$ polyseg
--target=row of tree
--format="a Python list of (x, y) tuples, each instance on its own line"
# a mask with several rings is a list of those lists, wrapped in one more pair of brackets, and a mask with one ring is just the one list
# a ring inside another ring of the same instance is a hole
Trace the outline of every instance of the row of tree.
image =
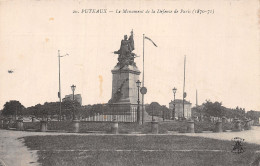
[[(246, 117), (258, 121), (260, 116), (260, 112), (251, 110), (252, 111), (245, 112), (245, 109), (237, 107), (235, 108), (227, 108), (223, 106), (221, 102), (213, 102), (206, 100), (202, 105), (198, 106), (192, 108), (192, 116), (200, 119), (210, 117), (222, 117), (224, 116), (228, 118), (234, 118), (236, 117), (241, 119)], [(46, 102), (43, 104), (37, 104), (37, 105), (25, 108), (19, 101), (13, 100), (5, 103), (0, 115), (7, 116), (13, 115), (18, 116), (34, 116), (40, 118), (48, 116), (49, 117), (57, 117), (60, 113), (60, 106), (59, 102)], [(98, 104), (92, 105), (82, 106), (76, 101), (69, 100), (61, 102), (61, 115), (68, 117), (66, 118), (71, 118), (74, 116), (86, 118), (98, 113), (103, 114), (107, 111), (114, 111), (107, 105)], [(161, 117), (165, 119), (170, 119), (174, 113), (170, 109), (163, 105), (163, 106), (156, 102), (152, 102), (151, 104), (146, 104), (145, 109), (148, 114), (152, 116), (156, 116)]]
[(3, 109), (0, 114), (3, 116), (33, 116), (37, 118), (45, 118), (43, 117), (57, 118), (60, 114), (65, 117), (70, 119), (74, 117), (73, 116), (86, 118), (87, 117), (92, 116), (95, 114), (99, 113), (101, 114), (105, 109), (104, 110), (104, 105), (100, 104), (82, 106), (76, 101), (69, 100), (61, 102), (61, 113), (60, 110), (60, 103), (58, 102), (46, 102), (43, 104), (37, 104), (37, 105), (25, 108), (20, 102), (15, 100), (11, 100), (11, 101), (5, 103)]
[(197, 117), (200, 119), (202, 119), (204, 117), (217, 117), (222, 118), (220, 117), (233, 118), (240, 118), (238, 119), (248, 118), (259, 121), (260, 113), (259, 111), (252, 111), (254, 110), (248, 111), (246, 112), (244, 108), (237, 107), (235, 108), (228, 108), (223, 106), (221, 102), (211, 102), (210, 100), (206, 100), (202, 105), (198, 106), (192, 108), (192, 115), (193, 117)]
[[(191, 110), (192, 114), (192, 117), (198, 117), (199, 119), (213, 117), (217, 117), (222, 118), (220, 117), (233, 118), (237, 118), (242, 119), (246, 117), (247, 118), (254, 119), (252, 120), (258, 121), (260, 117), (260, 112), (258, 111), (253, 111), (253, 110), (246, 112), (244, 108), (238, 108), (240, 107), (232, 108), (227, 108), (223, 106), (221, 102), (211, 102), (210, 100), (206, 100), (202, 105), (193, 107)], [(152, 102), (151, 104), (147, 104), (145, 108), (149, 115), (154, 116), (163, 117), (161, 118), (169, 119), (174, 116), (170, 115), (175, 113), (171, 110), (165, 106), (161, 106), (160, 104), (156, 102)]]

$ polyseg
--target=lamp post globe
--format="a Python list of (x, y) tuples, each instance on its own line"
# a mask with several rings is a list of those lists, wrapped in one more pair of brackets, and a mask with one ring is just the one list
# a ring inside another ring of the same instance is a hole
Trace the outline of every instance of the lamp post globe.
[(141, 83), (139, 79), (136, 83), (137, 87), (140, 88)]
[(74, 99), (74, 92), (76, 88), (77, 87), (73, 84), (71, 87), (71, 89), (73, 93), (73, 101)]
[(177, 90), (178, 89), (174, 87), (172, 90), (173, 90), (174, 96), (175, 94)]

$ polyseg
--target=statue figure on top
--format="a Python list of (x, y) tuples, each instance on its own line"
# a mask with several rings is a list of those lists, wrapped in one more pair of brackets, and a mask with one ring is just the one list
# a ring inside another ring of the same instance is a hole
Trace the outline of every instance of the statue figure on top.
[(127, 65), (131, 65), (135, 66), (136, 65), (134, 61), (134, 59), (136, 56), (136, 54), (131, 52), (134, 50), (134, 42), (133, 35), (133, 31), (132, 29), (130, 37), (127, 40), (127, 35), (124, 35), (124, 39), (121, 41), (121, 45), (119, 50), (118, 51), (114, 51), (114, 54), (119, 54), (118, 59), (118, 64), (116, 65), (120, 65), (120, 68), (122, 68)]

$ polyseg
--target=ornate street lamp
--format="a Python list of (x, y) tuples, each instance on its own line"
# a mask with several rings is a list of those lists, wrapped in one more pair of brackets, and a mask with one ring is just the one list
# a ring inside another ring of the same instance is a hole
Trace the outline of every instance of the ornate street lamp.
[(137, 105), (138, 103), (137, 110), (137, 121), (139, 125), (140, 123), (140, 105), (139, 94), (139, 90), (141, 83), (138, 79), (138, 81), (136, 83), (138, 90), (138, 96)]
[(72, 84), (71, 89), (73, 93), (73, 102), (74, 100), (74, 92), (76, 88), (76, 87), (77, 86), (73, 85)]
[(75, 120), (75, 114), (74, 101), (74, 92), (76, 88), (77, 87), (73, 84), (71, 87), (71, 89), (73, 94), (72, 98), (73, 96), (72, 106), (73, 104), (73, 120)]
[(175, 95), (177, 90), (174, 86), (173, 91), (174, 97), (173, 106), (172, 119), (175, 119)]

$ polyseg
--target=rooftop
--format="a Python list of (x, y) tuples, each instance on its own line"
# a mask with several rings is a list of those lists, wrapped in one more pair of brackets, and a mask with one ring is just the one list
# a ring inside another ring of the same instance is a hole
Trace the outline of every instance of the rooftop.
[[(175, 99), (175, 103), (183, 103), (183, 100), (181, 99)], [(187, 104), (193, 104), (189, 102), (191, 101), (188, 101), (184, 100), (184, 103)], [(168, 104), (173, 104), (174, 101), (172, 99), (171, 102)]]

